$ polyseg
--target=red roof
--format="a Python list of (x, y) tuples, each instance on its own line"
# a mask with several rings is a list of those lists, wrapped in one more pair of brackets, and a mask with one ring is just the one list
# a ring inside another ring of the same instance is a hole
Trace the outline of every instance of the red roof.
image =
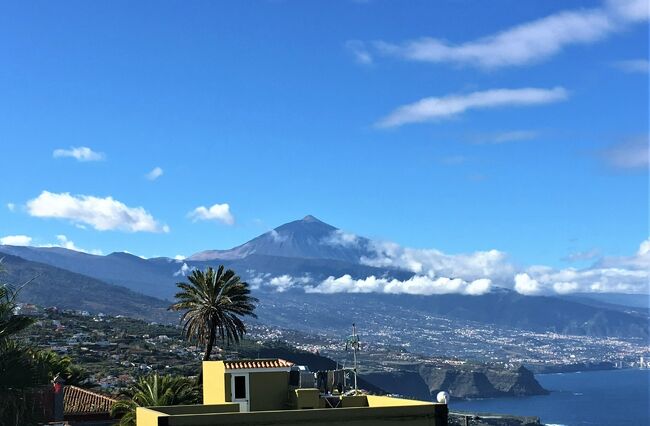
[(94, 414), (109, 413), (113, 404), (117, 401), (116, 400), (107, 396), (93, 392), (75, 386), (67, 385), (64, 388), (64, 415), (73, 415)]
[(224, 361), (225, 367), (227, 369), (254, 369), (277, 368), (288, 368), (294, 365), (294, 363), (287, 361), (283, 359), (255, 359), (251, 360), (236, 360)]

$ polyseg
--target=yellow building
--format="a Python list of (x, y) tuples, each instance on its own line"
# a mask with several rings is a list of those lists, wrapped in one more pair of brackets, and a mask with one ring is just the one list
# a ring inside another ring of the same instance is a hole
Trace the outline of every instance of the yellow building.
[(258, 359), (254, 360), (216, 361), (203, 361), (203, 405), (136, 408), (137, 426), (261, 425), (281, 425), (285, 424), (319, 426), (335, 424), (346, 425), (361, 425), (447, 426), (447, 405), (435, 403), (372, 395), (346, 395), (323, 393), (316, 388), (297, 385), (290, 375), (293, 366), (294, 374), (297, 370), (291, 362), (280, 359)]

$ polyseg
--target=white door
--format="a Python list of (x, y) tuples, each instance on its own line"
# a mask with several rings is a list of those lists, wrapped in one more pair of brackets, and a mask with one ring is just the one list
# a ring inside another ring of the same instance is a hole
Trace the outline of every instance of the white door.
[(231, 383), (231, 401), (240, 404), (240, 412), (248, 412), (250, 407), (249, 406), (250, 391), (249, 390), (249, 377), (248, 373), (244, 373), (240, 374), (232, 374)]

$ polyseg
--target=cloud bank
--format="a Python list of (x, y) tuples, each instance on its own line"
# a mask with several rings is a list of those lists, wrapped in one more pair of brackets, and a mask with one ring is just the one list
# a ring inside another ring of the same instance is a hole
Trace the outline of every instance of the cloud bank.
[(381, 128), (388, 128), (401, 126), (407, 124), (446, 119), (459, 115), (469, 110), (495, 108), (509, 106), (526, 106), (547, 104), (562, 101), (568, 99), (568, 93), (562, 86), (549, 89), (537, 88), (503, 89), (495, 89), (464, 94), (456, 94), (439, 97), (430, 97), (422, 99), (416, 102), (399, 107), (378, 122), (377, 126)]
[(650, 290), (650, 239), (643, 241), (636, 254), (626, 257), (605, 257), (598, 261), (590, 267), (582, 269), (568, 268), (558, 270), (545, 266), (533, 266), (515, 276), (515, 290), (522, 294), (528, 295), (549, 294), (564, 294), (578, 292), (615, 293), (631, 293), (648, 294)]
[(346, 292), (362, 293), (367, 292), (420, 294), (424, 295), (454, 293), (476, 295), (485, 293), (494, 287), (510, 288), (524, 295), (546, 295), (582, 292), (597, 292), (602, 293), (615, 292), (645, 294), (650, 293), (650, 238), (641, 243), (635, 254), (621, 257), (601, 257), (597, 251), (591, 250), (588, 257), (582, 255), (580, 260), (596, 260), (591, 266), (584, 268), (555, 268), (537, 265), (525, 267), (514, 264), (504, 252), (492, 250), (460, 254), (447, 254), (435, 249), (413, 249), (389, 242), (372, 241), (369, 246), (369, 254), (361, 258), (361, 263), (371, 266), (407, 270), (415, 275), (407, 280), (371, 276), (359, 279), (346, 275), (339, 277), (330, 277), (319, 283), (307, 287), (305, 291), (325, 293)]
[(142, 207), (130, 207), (119, 201), (109, 196), (104, 198), (87, 195), (72, 195), (68, 193), (54, 193), (44, 190), (39, 196), (27, 202), (27, 211), (33, 217), (67, 219), (76, 224), (88, 225), (99, 231), (116, 230), (131, 232), (169, 232), (168, 225), (162, 225), (149, 213)]
[(347, 274), (337, 278), (330, 276), (316, 286), (305, 287), (305, 293), (337, 293), (341, 292), (354, 293), (375, 293), (398, 294), (428, 295), (457, 293), (469, 295), (480, 295), (490, 291), (492, 283), (490, 279), (478, 279), (470, 282), (457, 278), (452, 279), (444, 277), (435, 278), (423, 275), (417, 275), (405, 280), (382, 278), (372, 276), (362, 279), (354, 279)]

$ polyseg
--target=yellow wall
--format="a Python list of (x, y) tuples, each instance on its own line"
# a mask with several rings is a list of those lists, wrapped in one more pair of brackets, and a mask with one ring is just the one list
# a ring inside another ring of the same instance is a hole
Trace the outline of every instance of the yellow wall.
[(161, 412), (146, 408), (140, 407), (136, 407), (136, 426), (158, 426), (158, 417), (167, 417), (168, 415)]
[(226, 402), (230, 402), (230, 376), (226, 378), (225, 367), (224, 363), (221, 361), (203, 361), (203, 374), (202, 378), (203, 382), (203, 404), (218, 404)]
[(388, 407), (403, 406), (426, 405), (441, 405), (439, 404), (435, 404), (431, 402), (415, 400), (382, 396), (367, 395), (367, 401), (369, 407)]
[(350, 396), (342, 397), (341, 405), (343, 408), (354, 407), (367, 407), (369, 406), (366, 395), (357, 395), (355, 396)]
[(289, 372), (249, 372), (250, 410), (254, 411), (280, 410), (288, 408), (288, 390)]
[(209, 415), (219, 413), (235, 413), (239, 412), (239, 404), (235, 403), (226, 403), (228, 404), (205, 405), (184, 405), (174, 406), (152, 407), (136, 407), (136, 426), (158, 426), (158, 418), (165, 417), (174, 421), (180, 418), (188, 419), (200, 415)]
[(321, 408), (320, 405), (319, 390), (314, 388), (315, 389), (307, 388), (301, 389), (293, 389), (289, 391), (289, 404), (291, 409), (312, 409)]
[[(248, 373), (249, 387), (249, 406), (251, 411), (274, 410), (279, 410), (287, 408), (287, 397), (289, 372), (252, 372)], [(231, 373), (227, 373), (223, 361), (203, 361), (203, 404), (219, 404), (231, 402)]]

